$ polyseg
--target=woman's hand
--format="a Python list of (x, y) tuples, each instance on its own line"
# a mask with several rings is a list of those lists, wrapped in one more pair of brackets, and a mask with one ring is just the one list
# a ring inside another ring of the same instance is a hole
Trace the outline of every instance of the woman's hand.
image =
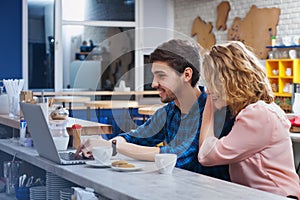
[(81, 144), (76, 151), (75, 156), (78, 156), (81, 152), (83, 156), (88, 158), (92, 156), (92, 151), (93, 147), (100, 146), (111, 146), (111, 142), (106, 140), (104, 140), (101, 136), (97, 138), (91, 138), (86, 140), (82, 143)]

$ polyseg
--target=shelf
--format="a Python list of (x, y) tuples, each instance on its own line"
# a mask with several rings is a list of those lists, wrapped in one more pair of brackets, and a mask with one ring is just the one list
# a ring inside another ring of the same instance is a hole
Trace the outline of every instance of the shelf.
[(293, 79), (293, 76), (282, 76), (279, 78), (286, 79)]
[(282, 97), (292, 97), (292, 94), (290, 93), (274, 93), (275, 96)]
[(270, 79), (270, 78), (274, 79), (278, 79), (280, 77), (278, 76), (277, 76), (273, 75), (275, 76), (272, 75), (267, 77)]
[(300, 48), (300, 45), (294, 45), (286, 46), (280, 45), (282, 46), (266, 46), (266, 48), (276, 48), (280, 49), (287, 48)]
[[(291, 112), (292, 110), (292, 104), (291, 106), (292, 96), (293, 84), (299, 82), (300, 82), (300, 60), (298, 59), (269, 59), (267, 60), (266, 61), (266, 73), (271, 85), (273, 91), (276, 98), (275, 97), (275, 102), (286, 112)], [(300, 45), (297, 45), (297, 47), (300, 47)]]

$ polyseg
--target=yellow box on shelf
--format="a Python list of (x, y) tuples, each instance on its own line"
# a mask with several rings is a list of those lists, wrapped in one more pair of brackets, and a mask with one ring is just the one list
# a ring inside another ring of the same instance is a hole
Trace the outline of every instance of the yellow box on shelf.
[(266, 61), (266, 72), (276, 96), (286, 96), (288, 95), (284, 93), (290, 93), (291, 97), (292, 89), (291, 85), (294, 83), (300, 83), (300, 59), (270, 59)]
[(271, 84), (273, 92), (276, 97), (276, 103), (281, 106), (281, 108), (287, 112), (291, 112), (291, 101), (293, 89), (293, 84), (296, 83), (300, 83), (300, 59), (270, 59), (266, 60), (266, 70), (267, 76)]

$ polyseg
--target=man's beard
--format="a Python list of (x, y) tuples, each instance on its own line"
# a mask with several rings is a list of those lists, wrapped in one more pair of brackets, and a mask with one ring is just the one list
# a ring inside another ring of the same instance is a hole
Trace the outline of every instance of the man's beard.
[(168, 96), (165, 98), (163, 99), (161, 96), (161, 102), (164, 103), (168, 103), (175, 100), (176, 98), (176, 97), (172, 92), (172, 95)]

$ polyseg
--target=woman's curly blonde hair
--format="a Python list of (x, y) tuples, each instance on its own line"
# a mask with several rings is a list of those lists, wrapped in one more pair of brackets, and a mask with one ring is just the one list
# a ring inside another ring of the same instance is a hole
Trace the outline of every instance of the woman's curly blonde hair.
[(235, 116), (245, 107), (260, 100), (270, 103), (274, 101), (274, 96), (268, 79), (262, 65), (252, 51), (242, 43), (237, 41), (232, 41), (222, 45), (214, 45), (209, 52), (205, 53), (203, 57), (203, 63), (202, 68), (205, 80), (208, 88), (213, 95), (219, 97), (226, 102), (234, 116)]

